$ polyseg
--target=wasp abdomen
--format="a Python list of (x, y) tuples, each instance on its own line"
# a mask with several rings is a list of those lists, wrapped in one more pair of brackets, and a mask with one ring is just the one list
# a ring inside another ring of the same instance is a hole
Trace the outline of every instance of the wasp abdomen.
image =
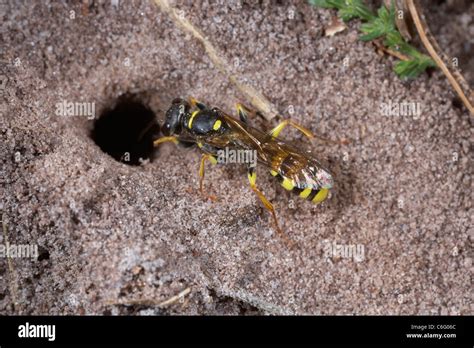
[(271, 175), (275, 177), (285, 189), (299, 195), (300, 197), (305, 199), (314, 203), (319, 203), (323, 201), (327, 198), (329, 190), (327, 188), (317, 187), (309, 186), (311, 187), (299, 187), (295, 182), (295, 181), (275, 171), (271, 170)]

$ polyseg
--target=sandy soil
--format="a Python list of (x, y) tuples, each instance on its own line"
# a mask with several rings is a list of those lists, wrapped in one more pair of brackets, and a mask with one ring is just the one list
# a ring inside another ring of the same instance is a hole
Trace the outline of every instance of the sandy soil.
[[(0, 258), (0, 314), (61, 314), (473, 314), (472, 289), (472, 240), (473, 236), (472, 179), (472, 118), (459, 103), (440, 70), (406, 83), (392, 73), (392, 58), (378, 56), (372, 45), (357, 40), (359, 22), (351, 22), (347, 31), (325, 38), (324, 31), (335, 12), (313, 8), (304, 1), (262, 1), (249, 3), (222, 1), (175, 1), (174, 6), (191, 21), (224, 56), (232, 73), (264, 94), (282, 113), (324, 137), (351, 139), (351, 145), (310, 144), (293, 130), (284, 131), (283, 137), (310, 146), (335, 174), (337, 184), (331, 199), (317, 207), (285, 191), (260, 169), (259, 185), (276, 207), (282, 227), (298, 246), (290, 250), (275, 234), (269, 216), (248, 186), (245, 168), (237, 165), (209, 167), (205, 184), (220, 202), (204, 201), (197, 193), (200, 152), (167, 144), (141, 165), (126, 165), (108, 155), (90, 138), (95, 122), (83, 116), (57, 116), (56, 105), (65, 101), (94, 103), (96, 118), (113, 107), (124, 93), (132, 94), (161, 120), (172, 98), (193, 96), (232, 113), (235, 102), (246, 99), (212, 63), (201, 44), (177, 26), (150, 1), (98, 1), (73, 4), (51, 1), (8, 2), (2, 9), (1, 73), (7, 81), (2, 90), (0, 203), (5, 228), (0, 243), (40, 245), (38, 258), (13, 258), (10, 268), (5, 257)], [(472, 82), (473, 4), (468, 4), (459, 12), (450, 1), (428, 8), (433, 31), (448, 54), (458, 57), (468, 79)], [(420, 103), (420, 115), (390, 116), (382, 114), (382, 103)], [(336, 255), (334, 244), (363, 251), (360, 258)], [(252, 120), (257, 127), (270, 128), (278, 121)], [(185, 290), (181, 299), (170, 304), (158, 305)]]

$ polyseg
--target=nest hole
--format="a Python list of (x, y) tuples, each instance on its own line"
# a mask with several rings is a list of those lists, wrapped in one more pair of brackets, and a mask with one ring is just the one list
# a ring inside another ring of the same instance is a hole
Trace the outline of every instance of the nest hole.
[(153, 160), (154, 147), (152, 142), (159, 136), (160, 128), (155, 113), (147, 106), (133, 96), (124, 96), (119, 98), (117, 104), (112, 108), (105, 110), (95, 122), (91, 136), (94, 141), (103, 151), (111, 156), (118, 161), (131, 165), (139, 165), (146, 160)]

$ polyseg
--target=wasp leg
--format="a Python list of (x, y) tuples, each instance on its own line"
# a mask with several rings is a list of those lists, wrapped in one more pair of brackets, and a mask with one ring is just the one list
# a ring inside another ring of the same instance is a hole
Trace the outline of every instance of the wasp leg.
[(283, 121), (274, 128), (269, 132), (270, 135), (276, 138), (280, 133), (283, 129), (285, 127), (288, 125), (292, 126), (300, 131), (309, 138), (315, 138), (328, 143), (335, 144), (346, 145), (350, 142), (346, 139), (336, 140), (332, 140), (321, 136), (313, 134), (311, 131), (304, 127), (290, 120), (287, 120)]
[(209, 160), (212, 164), (216, 164), (217, 163), (217, 159), (213, 156), (209, 154), (202, 154), (200, 165), (199, 173), (200, 181), (200, 193), (205, 197), (211, 200), (212, 201), (216, 201), (217, 197), (213, 195), (209, 195), (205, 193), (203, 188), (203, 184), (205, 173), (204, 171), (205, 165), (206, 160)]
[(306, 136), (310, 138), (314, 138), (315, 137), (313, 133), (311, 131), (304, 127), (296, 123), (291, 120), (284, 120), (269, 132), (271, 136), (276, 138), (284, 128), (288, 125), (292, 126), (300, 131)]
[(207, 105), (203, 103), (202, 103), (196, 99), (190, 96), (188, 101), (189, 103), (192, 107), (196, 107), (201, 110), (208, 109)]
[(155, 147), (162, 143), (167, 142), (174, 142), (175, 144), (179, 144), (179, 140), (174, 136), (164, 136), (154, 141), (153, 144)]
[(280, 236), (291, 248), (295, 243), (290, 239), (288, 237), (281, 229), (279, 225), (278, 220), (276, 216), (275, 210), (273, 206), (264, 195), (256, 186), (256, 178), (257, 178), (256, 174), (255, 167), (249, 167), (248, 173), (248, 177), (250, 185), (252, 189), (257, 195), (260, 200), (263, 204), (266, 209), (271, 212), (276, 228), (277, 232)]
[(192, 141), (181, 140), (177, 137), (173, 136), (165, 136), (158, 139), (153, 142), (154, 147), (156, 147), (160, 144), (166, 142), (172, 142), (176, 144), (185, 148), (187, 148), (195, 145), (196, 143)]

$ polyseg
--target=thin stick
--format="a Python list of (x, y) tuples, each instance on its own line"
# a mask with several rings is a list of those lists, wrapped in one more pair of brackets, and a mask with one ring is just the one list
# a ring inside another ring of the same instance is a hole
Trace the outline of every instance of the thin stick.
[(409, 57), (399, 52), (398, 52), (386, 47), (378, 41), (376, 40), (373, 42), (377, 48), (378, 48), (386, 53), (395, 57), (401, 60), (405, 61), (409, 61), (410, 59)]
[(152, 306), (165, 307), (170, 305), (176, 302), (191, 292), (191, 288), (189, 287), (176, 295), (166, 300), (161, 302), (157, 302), (156, 300), (150, 299), (137, 299), (127, 300), (121, 301), (109, 300), (104, 303), (107, 305), (145, 305)]
[(252, 105), (262, 113), (267, 120), (273, 119), (278, 113), (275, 106), (264, 96), (254, 88), (252, 86), (239, 82), (236, 76), (231, 74), (228, 68), (229, 65), (200, 31), (187, 19), (183, 16), (177, 13), (178, 11), (170, 5), (168, 0), (155, 0), (155, 2), (164, 12), (168, 13), (173, 21), (184, 30), (190, 33), (203, 44), (206, 51), (210, 59), (216, 66), (246, 97)]
[(164, 307), (174, 303), (191, 292), (191, 288), (188, 288), (182, 291), (178, 294), (172, 297), (165, 301), (161, 302), (158, 306), (160, 307)]
[[(456, 71), (454, 72), (455, 78), (453, 75), (443, 60), (442, 60), (433, 46), (437, 47), (438, 51), (441, 51), (435, 39), (429, 32), (428, 26), (426, 24), (419, 14), (414, 0), (406, 0), (409, 10), (421, 40), (430, 55), (446, 76), (454, 89), (473, 116), (474, 114), (474, 108), (470, 101), (466, 96), (460, 84), (464, 84), (467, 94), (473, 97), (469, 87), (460, 73)], [(427, 38), (430, 34), (431, 41)]]

